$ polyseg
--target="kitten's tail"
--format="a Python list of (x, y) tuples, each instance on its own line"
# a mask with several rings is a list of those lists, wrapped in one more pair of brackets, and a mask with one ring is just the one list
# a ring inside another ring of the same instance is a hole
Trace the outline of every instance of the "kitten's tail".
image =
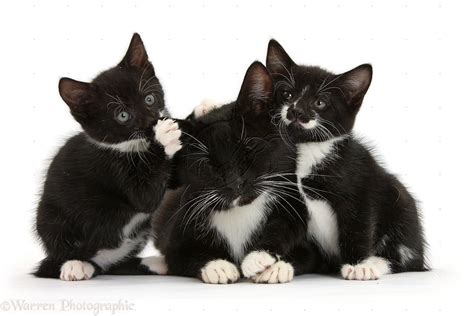
[(31, 273), (35, 276), (41, 278), (59, 278), (61, 266), (63, 262), (61, 262), (48, 257), (44, 259), (39, 263), (37, 268)]

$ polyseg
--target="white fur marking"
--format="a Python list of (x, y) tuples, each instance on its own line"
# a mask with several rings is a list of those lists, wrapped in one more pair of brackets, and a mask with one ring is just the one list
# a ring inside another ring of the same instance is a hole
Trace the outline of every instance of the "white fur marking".
[(202, 280), (206, 283), (215, 284), (226, 284), (236, 282), (240, 277), (239, 271), (236, 266), (232, 263), (221, 259), (208, 262), (201, 270), (201, 276)]
[(253, 251), (247, 255), (242, 262), (241, 267), (244, 276), (248, 278), (256, 275), (262, 272), (273, 264), (275, 263), (276, 259), (265, 251)]
[(305, 123), (298, 123), (305, 129), (312, 129), (316, 127), (317, 125), (317, 121), (316, 119), (312, 119)]
[(149, 256), (151, 257), (146, 257), (141, 260), (141, 264), (145, 266), (152, 272), (156, 273), (160, 275), (166, 275), (168, 271), (168, 267), (165, 260), (165, 257), (161, 256)]
[(219, 211), (214, 213), (211, 218), (211, 224), (226, 241), (230, 249), (230, 251), (234, 259), (238, 262), (243, 258), (244, 252), (244, 248), (255, 230), (260, 226), (265, 219), (267, 210), (266, 204), (270, 201), (266, 194), (262, 194), (251, 203), (246, 205), (232, 208), (233, 209)]
[(111, 265), (121, 261), (124, 258), (141, 244), (146, 242), (146, 237), (148, 232), (140, 232), (134, 239), (130, 238), (132, 233), (133, 233), (138, 225), (145, 221), (149, 219), (150, 214), (142, 213), (136, 213), (130, 220), (122, 229), (122, 241), (120, 245), (116, 248), (110, 249), (103, 249), (99, 250), (96, 254), (91, 260), (104, 269), (106, 269)]
[(81, 261), (77, 260), (69, 260), (64, 263), (61, 267), (60, 272), (60, 279), (66, 281), (75, 281), (86, 280), (90, 279), (93, 275), (95, 271), (94, 266), (88, 262)]
[(116, 151), (124, 153), (131, 152), (144, 152), (148, 150), (149, 146), (150, 145), (148, 141), (144, 139), (135, 139), (129, 140), (119, 143), (113, 144), (100, 142), (96, 140), (89, 137), (89, 140), (94, 144), (101, 148), (107, 149), (111, 149)]
[(179, 127), (178, 123), (171, 119), (165, 119), (163, 120), (158, 120), (158, 121), (154, 128), (156, 141), (162, 145), (166, 154), (170, 158), (172, 158), (176, 152), (180, 150), (182, 146), (180, 139), (182, 133)]
[(254, 283), (267, 283), (271, 284), (280, 283), (286, 283), (291, 281), (294, 277), (294, 270), (293, 266), (289, 263), (284, 261), (278, 261), (261, 273), (253, 278)]
[(311, 173), (313, 166), (316, 167), (323, 162), (323, 160), (333, 152), (334, 145), (345, 138), (344, 136), (340, 136), (323, 142), (312, 142), (297, 144), (297, 166), (296, 173), (299, 178), (303, 178), (307, 176)]
[(281, 114), (281, 118), (282, 118), (284, 123), (287, 125), (291, 124), (292, 123), (289, 119), (288, 121), (287, 115), (289, 107), (289, 106), (286, 105), (282, 107)]
[(202, 117), (215, 109), (219, 108), (224, 104), (209, 99), (205, 99), (201, 101), (201, 103), (197, 106), (196, 106), (193, 112), (194, 112), (195, 119), (196, 118)]
[(307, 206), (310, 217), (308, 224), (308, 235), (317, 241), (326, 252), (331, 255), (339, 256), (339, 245), (338, 236), (339, 236), (337, 219), (335, 214), (329, 203), (324, 200), (311, 200), (305, 197), (306, 206)]
[(371, 256), (360, 263), (356, 265), (344, 264), (341, 270), (341, 274), (344, 279), (351, 280), (377, 280), (383, 275), (391, 273), (390, 265), (389, 261), (383, 258), (379, 257)]
[(400, 245), (399, 250), (400, 257), (400, 261), (402, 265), (407, 265), (415, 256), (414, 252), (411, 249), (404, 245)]

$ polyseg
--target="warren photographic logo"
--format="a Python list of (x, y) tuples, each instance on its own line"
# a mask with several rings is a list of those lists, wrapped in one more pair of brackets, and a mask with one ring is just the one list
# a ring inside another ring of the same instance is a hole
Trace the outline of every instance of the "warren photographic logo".
[(110, 301), (101, 301), (97, 302), (87, 301), (81, 301), (69, 299), (65, 299), (54, 301), (32, 301), (21, 299), (9, 299), (11, 300), (6, 300), (0, 303), (0, 311), (11, 313), (14, 312), (45, 312), (58, 311), (69, 312), (73, 311), (78, 312), (90, 312), (90, 314), (95, 316), (100, 315), (115, 315), (121, 312), (135, 311), (135, 304), (126, 300)]

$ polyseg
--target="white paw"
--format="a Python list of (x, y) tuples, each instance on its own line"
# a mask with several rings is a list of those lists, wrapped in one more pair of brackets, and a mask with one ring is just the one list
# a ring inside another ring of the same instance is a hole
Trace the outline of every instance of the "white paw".
[(240, 277), (239, 271), (235, 265), (225, 260), (220, 259), (208, 262), (201, 270), (201, 276), (202, 280), (206, 283), (217, 284), (224, 284), (233, 283), (237, 281)]
[(145, 266), (152, 272), (156, 273), (160, 275), (166, 275), (168, 271), (168, 267), (165, 261), (165, 257), (161, 256), (149, 256), (151, 257), (146, 257), (141, 260), (141, 264)]
[(93, 265), (89, 263), (84, 261), (75, 260), (71, 260), (66, 262), (61, 266), (60, 275), (60, 279), (66, 281), (74, 281), (87, 280), (93, 276), (95, 269)]
[(378, 257), (370, 257), (360, 263), (355, 265), (344, 264), (341, 269), (341, 274), (344, 279), (349, 280), (375, 280), (379, 279), (382, 275), (390, 273), (390, 269), (388, 261), (382, 258)]
[(259, 274), (253, 277), (252, 280), (256, 283), (268, 283), (272, 284), (277, 283), (285, 283), (289, 282), (293, 279), (294, 275), (294, 269), (291, 264), (284, 261), (278, 261), (273, 264), (265, 270)]
[(207, 99), (203, 100), (202, 100), (200, 104), (194, 109), (194, 114), (195, 118), (197, 118), (201, 117), (214, 110), (222, 106), (223, 105), (219, 103), (212, 100)]
[(163, 145), (166, 155), (170, 158), (172, 158), (174, 154), (182, 148), (182, 144), (180, 138), (182, 133), (179, 127), (178, 123), (171, 119), (166, 119), (162, 120), (159, 120), (154, 128), (155, 132), (155, 137), (158, 142)]
[(260, 273), (269, 267), (276, 262), (276, 259), (271, 255), (265, 251), (253, 251), (246, 256), (242, 262), (241, 266), (243, 274), (246, 278), (252, 277)]

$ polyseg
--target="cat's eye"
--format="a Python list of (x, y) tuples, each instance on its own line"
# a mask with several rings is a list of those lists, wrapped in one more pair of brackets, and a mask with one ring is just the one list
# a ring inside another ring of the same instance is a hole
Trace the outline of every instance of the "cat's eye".
[(292, 98), (292, 93), (288, 91), (283, 91), (282, 93), (282, 97), (286, 100), (288, 101), (289, 100)]
[(327, 106), (326, 102), (322, 101), (324, 100), (319, 99), (314, 103), (316, 108), (321, 110), (325, 108)]
[(119, 123), (123, 123), (127, 122), (130, 118), (131, 117), (129, 113), (125, 111), (122, 111), (117, 114), (116, 119)]
[(155, 103), (155, 99), (154, 95), (150, 94), (144, 97), (146, 98), (144, 99), (146, 104), (150, 106), (154, 104)]

